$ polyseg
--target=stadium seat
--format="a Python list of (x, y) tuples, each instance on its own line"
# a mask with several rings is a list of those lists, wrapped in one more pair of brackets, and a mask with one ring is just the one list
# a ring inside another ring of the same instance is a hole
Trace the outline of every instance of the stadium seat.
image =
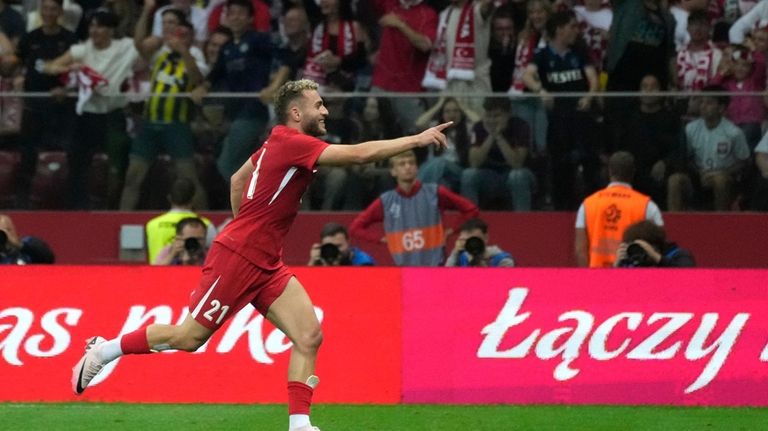
[(64, 151), (39, 152), (34, 176), (32, 180), (29, 199), (30, 208), (35, 209), (62, 209), (66, 207), (66, 200), (68, 192), (68, 167), (67, 156)]
[(16, 198), (15, 186), (16, 180), (20, 166), (21, 158), (19, 152), (4, 151), (0, 151), (0, 208), (10, 208), (14, 207)]

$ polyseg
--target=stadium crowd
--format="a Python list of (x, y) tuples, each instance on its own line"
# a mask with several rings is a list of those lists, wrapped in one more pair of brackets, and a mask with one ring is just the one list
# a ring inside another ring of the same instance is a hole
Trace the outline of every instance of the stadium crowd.
[[(636, 174), (632, 185), (666, 210), (768, 210), (768, 139), (766, 135), (766, 54), (768, 50), (768, 0), (555, 0), (191, 0), (0, 0), (0, 209), (161, 209), (176, 177), (190, 180), (198, 191), (192, 203), (197, 210), (228, 208), (228, 178), (259, 146), (275, 122), (272, 98), (283, 81), (305, 77), (320, 83), (329, 111), (325, 140), (337, 144), (398, 137), (444, 121), (454, 121), (447, 150), (417, 153), (420, 182), (439, 184), (486, 210), (576, 210), (583, 199), (608, 184), (607, 155), (622, 150), (635, 156)], [(363, 210), (396, 183), (385, 163), (355, 168), (324, 167), (302, 203), (307, 210)], [(343, 97), (350, 90), (365, 97)]]

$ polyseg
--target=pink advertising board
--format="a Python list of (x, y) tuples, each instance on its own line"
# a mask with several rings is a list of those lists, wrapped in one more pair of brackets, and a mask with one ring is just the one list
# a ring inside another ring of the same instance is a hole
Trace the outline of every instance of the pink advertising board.
[(403, 401), (409, 403), (634, 404), (768, 406), (768, 270), (665, 270), (641, 269), (606, 270), (553, 269), (413, 269), (403, 269)]

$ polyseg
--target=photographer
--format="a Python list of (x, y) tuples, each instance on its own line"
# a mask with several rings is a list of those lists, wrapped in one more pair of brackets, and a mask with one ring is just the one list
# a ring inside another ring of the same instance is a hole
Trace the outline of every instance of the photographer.
[(176, 226), (176, 236), (173, 242), (161, 249), (153, 263), (155, 265), (203, 265), (207, 252), (206, 240), (207, 228), (205, 223), (202, 219), (194, 217), (189, 217), (180, 220)]
[(495, 245), (488, 245), (488, 227), (487, 223), (477, 217), (469, 220), (462, 225), (453, 250), (447, 260), (445, 266), (450, 267), (456, 266), (461, 267), (514, 267), (515, 263), (512, 256)]
[(50, 248), (45, 242), (38, 238), (30, 236), (26, 236), (19, 238), (12, 220), (9, 216), (0, 213), (0, 265), (52, 264), (55, 260), (54, 254)]
[(694, 258), (690, 252), (678, 247), (675, 243), (667, 242), (664, 228), (650, 221), (642, 221), (631, 225), (624, 231), (622, 241), (617, 251), (616, 267), (696, 267)]
[(337, 223), (326, 223), (321, 232), (321, 239), (320, 243), (314, 243), (310, 252), (309, 266), (372, 266), (375, 264), (373, 259), (369, 255), (358, 248), (350, 245), (348, 232), (345, 227)]

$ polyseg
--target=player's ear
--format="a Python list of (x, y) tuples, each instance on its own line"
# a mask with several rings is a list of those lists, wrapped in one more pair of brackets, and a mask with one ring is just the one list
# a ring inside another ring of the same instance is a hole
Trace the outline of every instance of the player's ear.
[(296, 122), (300, 122), (301, 116), (301, 112), (298, 106), (294, 104), (290, 109), (291, 118)]

